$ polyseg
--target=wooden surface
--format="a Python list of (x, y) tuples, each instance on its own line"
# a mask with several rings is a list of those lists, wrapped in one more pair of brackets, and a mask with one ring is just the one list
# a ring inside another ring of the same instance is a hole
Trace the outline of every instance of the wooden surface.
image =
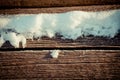
[[(5, 43), (0, 50), (0, 80), (27, 80), (37, 80), (41, 79), (45, 80), (62, 79), (66, 80), (71, 79), (71, 80), (75, 79), (90, 80), (119, 80), (120, 78), (120, 34), (114, 37), (116, 38), (95, 37), (91, 36), (79, 38), (76, 40), (61, 39), (60, 36), (51, 39), (46, 37), (44, 37), (38, 41), (36, 39), (32, 41), (33, 40), (27, 40), (27, 47), (24, 49), (20, 48), (16, 49), (8, 42)], [(120, 0), (0, 0), (0, 14), (28, 14), (49, 13), (58, 13), (76, 10), (89, 11), (98, 11), (111, 10), (120, 9)], [(60, 56), (56, 59), (51, 58), (50, 53), (51, 48), (52, 50), (57, 49), (61, 49)]]
[(88, 6), (80, 6), (66, 7), (59, 7), (53, 8), (55, 7), (45, 8), (29, 8), (17, 9), (19, 8), (15, 9), (0, 9), (0, 14), (31, 14), (46, 13), (61, 13), (71, 11), (77, 11), (75, 10), (80, 11), (78, 10), (85, 11), (100, 11), (111, 10), (120, 9), (120, 5), (113, 4), (115, 5), (98, 5), (94, 6), (96, 5)]
[(110, 48), (115, 47), (120, 48), (120, 42), (119, 44), (120, 40), (120, 36), (118, 36), (115, 38), (110, 38), (112, 39), (108, 38), (98, 37), (89, 36), (89, 37), (78, 38), (77, 40), (73, 40), (67, 39), (69, 40), (65, 39), (62, 39), (58, 37), (53, 39), (48, 38), (44, 38), (38, 41), (37, 40), (31, 41), (33, 40), (28, 40), (27, 43), (27, 48), (47, 48), (45, 47), (52, 48), (75, 48), (90, 47), (112, 47)]
[(117, 80), (120, 79), (120, 50), (68, 50), (70, 51), (66, 50), (61, 51), (58, 59), (54, 59), (50, 58), (50, 54), (48, 50), (44, 50), (36, 51), (29, 50), (27, 51), (4, 51), (6, 52), (0, 51), (0, 77), (2, 80), (7, 79), (113, 79)]
[(119, 1), (120, 3), (120, 0), (0, 0), (0, 8), (24, 8), (35, 7), (33, 8), (40, 7), (61, 7), (70, 6), (68, 7), (73, 6), (77, 6), (92, 5), (101, 5), (106, 4), (104, 5), (108, 4), (120, 4)]
[[(42, 79), (46, 80), (51, 79), (62, 79), (66, 80), (71, 79), (69, 80), (76, 79), (81, 79), (86, 80), (86, 79), (90, 80), (95, 79), (105, 79), (114, 80), (112, 79), (119, 80), (120, 78), (120, 49), (118, 50), (114, 50), (115, 47), (118, 48), (120, 47), (120, 39), (119, 35), (114, 38), (110, 39), (109, 38), (95, 37), (90, 37), (78, 38), (80, 39), (74, 41), (70, 40), (62, 40), (58, 37), (54, 39), (50, 39), (46, 37), (42, 38), (40, 41), (34, 40), (35, 41), (28, 40), (27, 46), (28, 50), (24, 49), (11, 49), (13, 50), (8, 49), (8, 45), (9, 41), (6, 45), (7, 45), (7, 49), (5, 50), (1, 50), (0, 53), (0, 78), (1, 80), (12, 79)], [(51, 58), (50, 54), (50, 50), (45, 50), (46, 48), (53, 49), (53, 50), (58, 48), (61, 49), (62, 49), (58, 58), (56, 59)], [(100, 49), (105, 49), (103, 48), (108, 48), (107, 50), (102, 50)], [(82, 50), (83, 45), (85, 50)], [(92, 49), (88, 49), (88, 45), (90, 48)], [(105, 46), (102, 48), (99, 46)], [(111, 46), (112, 48), (109, 47)], [(43, 50), (40, 49), (42, 48)]]
[[(116, 49), (114, 48), (119, 49), (120, 49), (120, 35), (117, 35), (117, 36), (113, 38), (97, 37), (91, 36), (85, 37), (81, 37), (75, 40), (67, 39), (61, 39), (61, 37), (58, 37), (58, 36), (54, 38), (52, 38), (44, 37), (38, 40), (37, 39), (31, 40), (27, 40), (27, 43), (26, 48), (34, 49), (37, 48), (48, 49), (46, 48), (51, 49), (82, 49), (89, 48), (94, 49), (98, 48), (96, 49), (101, 49), (102, 47), (102, 49), (106, 48), (111, 49)], [(3, 44), (2, 48), (13, 48), (13, 46), (11, 46), (9, 42), (5, 42), (7, 43)], [(20, 44), (20, 48), (22, 48), (21, 46)]]

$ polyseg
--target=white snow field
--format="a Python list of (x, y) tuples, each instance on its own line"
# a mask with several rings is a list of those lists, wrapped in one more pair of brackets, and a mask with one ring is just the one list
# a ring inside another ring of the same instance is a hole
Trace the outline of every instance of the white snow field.
[[(86, 36), (90, 35), (97, 36), (109, 37), (112, 38), (119, 32), (120, 28), (120, 10), (118, 9), (119, 10), (114, 10), (95, 12), (90, 12), (78, 11), (74, 11), (63, 13), (55, 13), (49, 14), (51, 13), (32, 14), (23, 14), (5, 15), (0, 15), (0, 36), (1, 34), (0, 41), (0, 45), (1, 45), (6, 41), (8, 40), (14, 47), (18, 47), (17, 43), (22, 42), (24, 47), (25, 47), (26, 39), (28, 39), (39, 38), (43, 36), (47, 36), (51, 38), (55, 36), (56, 32), (57, 33), (63, 36), (63, 38), (73, 39), (74, 40), (81, 36)], [(17, 42), (15, 44), (11, 43), (13, 42)], [(6, 37), (7, 36), (9, 37)]]

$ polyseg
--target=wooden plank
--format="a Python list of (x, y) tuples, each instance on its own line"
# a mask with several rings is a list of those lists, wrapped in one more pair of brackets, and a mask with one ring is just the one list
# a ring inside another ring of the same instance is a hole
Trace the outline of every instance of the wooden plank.
[[(30, 49), (35, 48), (33, 49), (38, 48), (43, 48), (41, 49), (48, 48), (53, 49), (57, 48), (64, 49), (70, 49), (75, 48), (73, 49), (86, 48), (97, 48), (99, 49), (102, 48), (100, 49), (107, 48), (111, 49), (118, 48), (119, 50), (120, 46), (120, 42), (119, 44), (120, 40), (120, 35), (117, 35), (117, 36), (113, 38), (97, 37), (90, 36), (81, 38), (81, 37), (75, 40), (65, 39), (61, 39), (61, 38), (57, 36), (58, 37), (52, 38), (44, 37), (39, 40), (34, 39), (33, 41), (31, 40), (27, 40), (27, 44), (26, 48), (32, 48)], [(5, 42), (7, 43), (3, 44), (2, 48), (13, 48), (13, 46), (11, 46), (9, 42)]]
[(81, 6), (86, 5), (96, 5), (111, 4), (119, 4), (120, 0), (0, 0), (0, 8), (24, 8), (35, 7), (33, 8), (38, 7), (59, 7), (63, 6), (61, 7), (70, 6), (79, 6), (83, 5)]
[[(58, 60), (54, 59), (51, 59), (49, 52), (50, 51), (29, 51), (25, 52), (27, 51), (20, 52), (22, 51), (17, 52), (19, 51), (15, 52), (17, 51), (14, 52), (10, 51), (12, 52), (6, 51), (8, 52), (0, 52), (0, 62), (2, 59), (1, 65), (7, 66), (11, 65), (13, 66), (17, 65), (34, 64), (44, 64), (42, 63), (47, 64), (70, 64), (79, 63), (77, 64), (82, 63), (109, 63), (113, 62), (116, 63), (120, 63), (119, 56), (116, 56), (120, 53), (119, 49), (118, 51), (101, 51), (103, 50), (99, 51), (94, 51), (90, 50), (92, 51), (87, 50), (89, 51), (85, 50), (87, 51), (77, 50), (70, 50), (68, 51), (62, 51), (59, 56), (59, 59)], [(28, 60), (32, 60), (30, 61), (28, 63)], [(22, 63), (21, 61), (22, 59)]]
[(107, 10), (120, 9), (120, 5), (93, 5), (91, 6), (79, 6), (73, 7), (75, 6), (69, 7), (60, 7), (52, 8), (54, 7), (50, 8), (28, 8), (18, 9), (20, 8), (14, 9), (0, 9), (0, 14), (31, 14), (46, 13), (61, 13), (71, 11), (81, 10), (84, 11), (102, 11)]
[[(7, 68), (8, 67), (1, 68), (2, 70), (0, 74), (1, 79), (13, 79), (28, 78), (50, 78), (48, 77), (55, 78), (84, 78), (82, 79), (86, 78), (93, 79), (91, 78), (99, 79), (104, 78), (102, 79), (107, 79), (107, 78), (111, 79), (112, 77), (116, 77), (118, 79), (120, 78), (119, 76), (120, 68), (119, 70), (115, 69), (113, 69), (112, 71), (110, 67), (106, 67), (106, 66), (115, 65), (112, 67), (116, 67), (114, 66), (118, 64), (76, 64), (70, 65), (72, 64), (68, 65), (70, 64), (56, 64), (52, 65), (54, 64), (42, 65), (41, 64), (39, 65), (24, 66), (20, 67), (22, 66), (11, 67)], [(54, 68), (56, 67), (59, 69), (57, 70), (48, 70), (52, 67)], [(66, 70), (61, 70), (61, 66), (62, 68), (66, 68)], [(46, 68), (45, 70), (41, 70), (44, 68)], [(47, 70), (47, 66), (49, 66), (48, 68)], [(72, 69), (70, 68), (68, 67), (72, 67)]]
[(120, 42), (120, 38), (116, 37), (118, 38), (109, 39), (109, 38), (93, 37), (86, 37), (84, 38), (80, 38), (74, 41), (75, 40), (69, 40), (55, 39), (43, 39), (38, 41), (34, 40), (35, 41), (28, 40), (27, 44), (27, 48), (43, 48), (48, 47), (51, 48), (49, 47), (58, 48), (72, 48), (76, 47), (74, 48), (87, 47), (120, 47), (119, 40)]
[(62, 78), (71, 79), (75, 78), (80, 79), (118, 79), (120, 78), (119, 73), (120, 75), (120, 50), (62, 50), (60, 53), (59, 57), (56, 59), (50, 58), (49, 54), (50, 56), (49, 50), (41, 50), (35, 51), (30, 50), (26, 51), (0, 51), (0, 79), (30, 79), (28, 78), (38, 79), (43, 78), (41, 79), (54, 78), (58, 78), (56, 79)]

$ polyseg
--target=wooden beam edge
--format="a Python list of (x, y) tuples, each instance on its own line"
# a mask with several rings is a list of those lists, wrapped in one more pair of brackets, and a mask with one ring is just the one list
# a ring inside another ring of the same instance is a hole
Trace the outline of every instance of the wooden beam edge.
[(80, 11), (78, 10), (83, 11), (92, 11), (93, 12), (98, 11), (113, 10), (120, 9), (120, 5), (94, 5), (90, 6), (80, 6), (66, 7), (56, 7), (42, 8), (22, 8), (8, 9), (0, 9), (0, 14), (31, 14), (46, 13), (62, 13), (70, 11)]
[(120, 0), (0, 0), (0, 8), (37, 8), (41, 7), (41, 8), (45, 7), (49, 8), (47, 7), (66, 7), (77, 6), (81, 6), (96, 5), (109, 5), (113, 4), (111, 5), (115, 4), (119, 4)]

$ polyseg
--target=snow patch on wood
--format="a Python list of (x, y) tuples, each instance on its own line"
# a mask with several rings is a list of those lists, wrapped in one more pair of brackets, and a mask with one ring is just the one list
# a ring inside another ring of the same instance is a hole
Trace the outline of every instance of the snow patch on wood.
[(22, 48), (25, 48), (26, 46), (26, 39), (23, 35), (17, 34), (13, 32), (3, 32), (0, 38), (0, 48), (5, 41), (9, 41), (11, 45), (15, 47), (15, 48), (19, 48), (20, 41), (22, 44)]
[(49, 52), (51, 53), (50, 54), (52, 58), (58, 58), (60, 51), (61, 50), (53, 50)]
[[(37, 14), (28, 14), (10, 15), (0, 15), (0, 35), (1, 33), (0, 41), (0, 45), (1, 45), (7, 40), (15, 47), (17, 48), (19, 46), (18, 43), (21, 42), (23, 43), (23, 47), (25, 47), (26, 41), (26, 39), (40, 38), (43, 36), (47, 36), (51, 38), (55, 36), (57, 34), (55, 33), (62, 35), (64, 39), (69, 38), (67, 39), (72, 39), (74, 40), (81, 36), (86, 36), (90, 35), (99, 36), (108, 37), (112, 38), (113, 37), (119, 32), (120, 28), (120, 10), (118, 9), (119, 10), (115, 10), (96, 12), (89, 12), (79, 11), (75, 11), (64, 13), (59, 13), (49, 14), (45, 13)], [(7, 31), (7, 35), (6, 33)], [(17, 35), (18, 34), (20, 35)]]

